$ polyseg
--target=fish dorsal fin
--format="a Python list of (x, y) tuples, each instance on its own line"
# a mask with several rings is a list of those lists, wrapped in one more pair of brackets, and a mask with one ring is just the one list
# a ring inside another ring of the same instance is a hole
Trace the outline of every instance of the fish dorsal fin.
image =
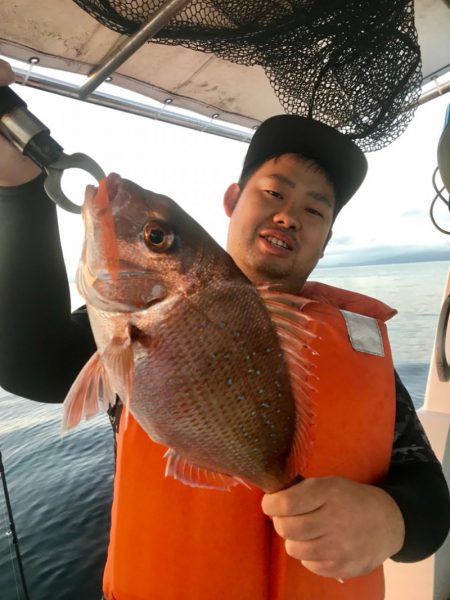
[(178, 454), (170, 447), (164, 456), (167, 459), (165, 472), (165, 476), (172, 476), (173, 478), (193, 487), (198, 487), (210, 489), (224, 490), (228, 491), (233, 487), (239, 484), (249, 487), (242, 479), (224, 474), (212, 471), (194, 464)]
[(292, 391), (295, 402), (296, 414), (294, 444), (290, 455), (289, 468), (293, 475), (301, 475), (307, 464), (313, 445), (313, 440), (315, 409), (315, 394), (314, 379), (318, 379), (314, 372), (315, 368), (314, 357), (318, 353), (311, 347), (311, 343), (317, 336), (307, 328), (312, 319), (302, 312), (303, 305), (309, 301), (297, 296), (260, 287), (258, 291), (265, 304), (275, 328), (278, 338), (288, 369)]
[(93, 417), (101, 410), (107, 411), (109, 405), (113, 405), (115, 401), (115, 394), (110, 385), (109, 380), (98, 353), (96, 351), (83, 368), (72, 385), (64, 402), (63, 409), (62, 434), (77, 426), (81, 420), (86, 419), (87, 420)]

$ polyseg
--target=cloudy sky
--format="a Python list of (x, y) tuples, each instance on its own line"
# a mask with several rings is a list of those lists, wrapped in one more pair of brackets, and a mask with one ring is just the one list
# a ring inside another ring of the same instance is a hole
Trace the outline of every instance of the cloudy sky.
[[(222, 195), (227, 186), (238, 177), (247, 145), (236, 141), (106, 109), (16, 85), (15, 90), (27, 101), (29, 109), (50, 127), (53, 136), (68, 153), (79, 151), (89, 154), (108, 172), (114, 171), (148, 188), (171, 196), (209, 231), (220, 244), (225, 245), (227, 221), (222, 209)], [(429, 207), (434, 195), (431, 178), (436, 162), (436, 147), (443, 128), (446, 108), (450, 101), (450, 93), (419, 108), (407, 131), (390, 146), (380, 151), (368, 154), (369, 173), (361, 189), (339, 216), (325, 257), (322, 261), (323, 266), (436, 259), (450, 258), (450, 238), (435, 229), (428, 215)], [(83, 232), (80, 217), (61, 211), (60, 217), (61, 235), (69, 273), (74, 273), (79, 256)], [(81, 203), (82, 191), (88, 181), (80, 172), (74, 171), (64, 179), (65, 191)], [(436, 213), (442, 226), (450, 230), (450, 214), (443, 204)]]

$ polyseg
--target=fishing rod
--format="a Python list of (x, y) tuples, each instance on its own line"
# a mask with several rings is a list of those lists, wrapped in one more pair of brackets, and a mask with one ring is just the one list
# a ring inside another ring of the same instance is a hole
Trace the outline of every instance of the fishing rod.
[(23, 567), (15, 525), (6, 481), (6, 476), (2, 458), (2, 454), (0, 449), (0, 474), (2, 481), (8, 516), (9, 520), (9, 530), (12, 536), (12, 540), (15, 550), (17, 562), (25, 600), (30, 600), (26, 583)]

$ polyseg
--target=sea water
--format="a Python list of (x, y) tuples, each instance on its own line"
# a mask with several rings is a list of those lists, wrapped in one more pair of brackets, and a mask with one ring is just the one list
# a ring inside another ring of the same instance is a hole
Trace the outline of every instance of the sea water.
[(429, 262), (377, 265), (369, 265), (353, 267), (329, 267), (315, 270), (312, 279), (375, 297), (397, 310), (398, 314), (387, 322), (395, 367), (410, 393), (417, 409), (423, 404), (431, 354), (434, 344), (437, 323), (443, 299), (443, 292), (450, 265), (448, 261)]
[[(61, 439), (60, 434), (61, 406), (40, 404), (13, 396), (0, 389), (0, 445), (30, 600), (100, 600), (103, 565), (106, 557), (114, 466), (113, 439), (108, 419), (102, 414)], [(423, 402), (430, 357), (449, 263), (437, 262), (316, 269), (313, 279), (377, 297), (398, 310), (398, 315), (388, 323), (395, 364), (417, 407)], [(0, 600), (23, 600), (23, 595), (3, 493), (0, 488)]]

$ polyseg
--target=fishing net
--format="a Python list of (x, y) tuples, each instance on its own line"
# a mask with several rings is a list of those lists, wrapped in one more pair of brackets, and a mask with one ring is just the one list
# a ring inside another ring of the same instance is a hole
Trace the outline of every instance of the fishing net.
[[(377, 150), (389, 144), (403, 132), (412, 118), (419, 98), (421, 79), (421, 58), (414, 21), (414, 0), (193, 0), (153, 38), (153, 42), (182, 46), (198, 51), (214, 53), (218, 57), (242, 65), (258, 65), (263, 68), (285, 112), (312, 117), (337, 128), (350, 137), (365, 151)], [(163, 4), (165, 0), (73, 0), (104, 25), (122, 34), (133, 34)]]

